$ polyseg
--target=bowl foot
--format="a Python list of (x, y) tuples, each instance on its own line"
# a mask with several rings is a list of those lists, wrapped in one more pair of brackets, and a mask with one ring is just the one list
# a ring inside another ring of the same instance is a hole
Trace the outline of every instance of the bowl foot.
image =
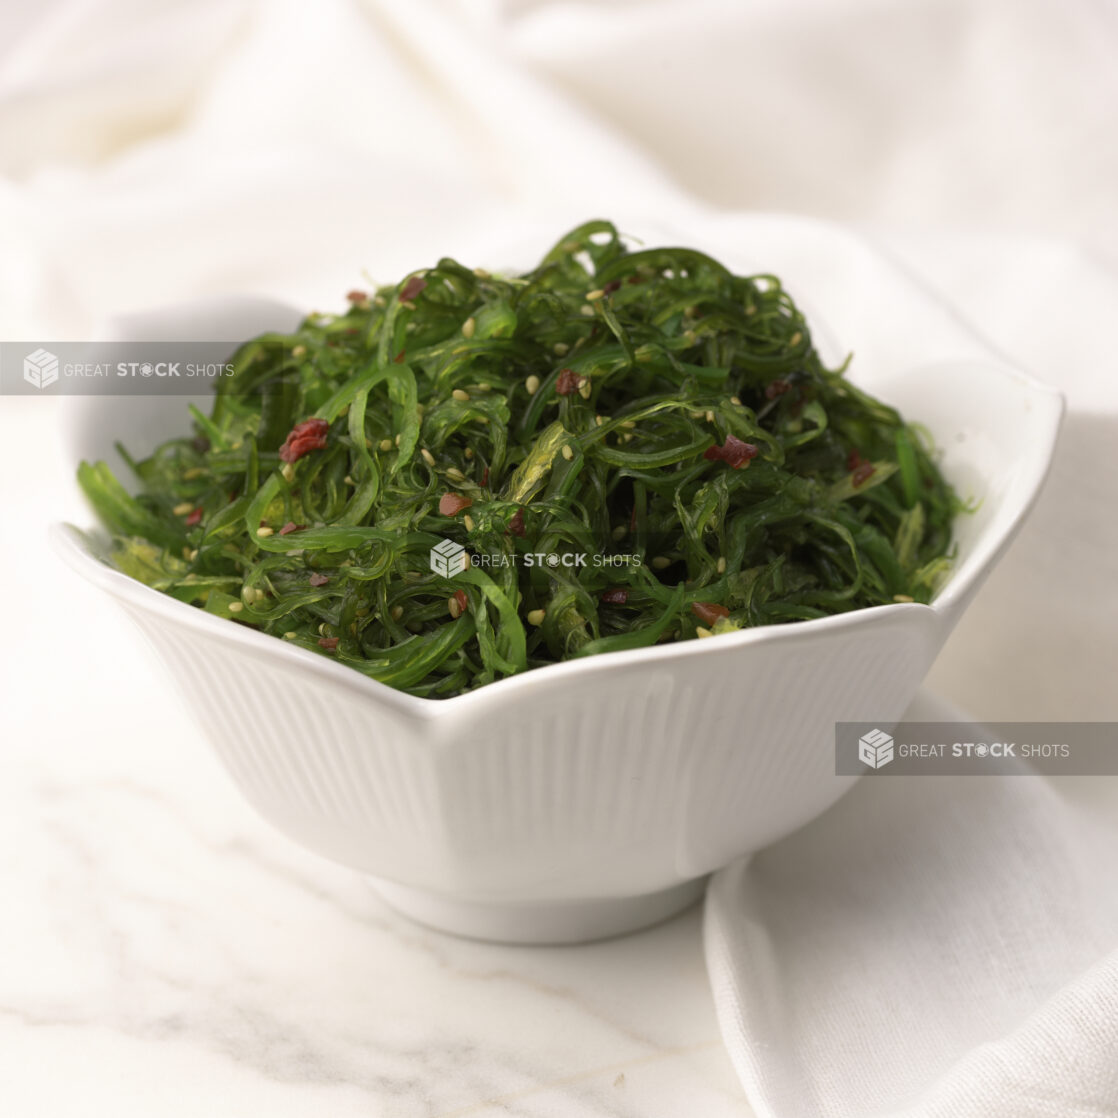
[(575, 944), (628, 933), (653, 925), (684, 910), (702, 896), (707, 880), (703, 876), (662, 891), (628, 897), (510, 903), (470, 901), (370, 877), (370, 883), (383, 900), (396, 910), (425, 926), (471, 939), (522, 945)]

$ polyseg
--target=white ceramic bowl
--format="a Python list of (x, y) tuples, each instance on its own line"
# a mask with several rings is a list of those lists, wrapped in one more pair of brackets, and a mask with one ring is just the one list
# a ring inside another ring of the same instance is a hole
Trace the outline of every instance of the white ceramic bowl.
[[(1063, 408), (1058, 394), (994, 360), (968, 359), (865, 378), (855, 361), (852, 377), (930, 429), (943, 453), (942, 467), (961, 494), (980, 498), (978, 511), (958, 521), (958, 563), (932, 606), (899, 603), (834, 617), (556, 664), (443, 701), (412, 698), (327, 659), (192, 608), (129, 579), (100, 560), (101, 535), (58, 524), (53, 530), (57, 548), (76, 570), (117, 600), (154, 645), (243, 794), (275, 827), (310, 849), (371, 876), (385, 900), (422, 922), (468, 936), (518, 942), (572, 942), (630, 930), (668, 916), (699, 896), (706, 874), (802, 825), (840, 797), (854, 779), (834, 775), (834, 722), (841, 720), (892, 720), (902, 714), (955, 623), (1025, 516), (1047, 472)], [(185, 424), (181, 399), (68, 400), (68, 443), (73, 459), (110, 457), (113, 438), (142, 453)], [(219, 324), (234, 338), (289, 325), (295, 313), (273, 304), (241, 301), (167, 311), (125, 324), (128, 337), (214, 337)]]

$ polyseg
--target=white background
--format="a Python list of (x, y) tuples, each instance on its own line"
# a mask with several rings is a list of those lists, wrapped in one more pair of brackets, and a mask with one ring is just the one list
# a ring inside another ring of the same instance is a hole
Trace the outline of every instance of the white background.
[[(518, 224), (544, 219), (560, 229), (595, 214), (627, 223), (701, 207), (795, 211), (852, 223), (1026, 369), (1066, 391), (1070, 412), (1052, 479), (1032, 521), (934, 668), (931, 685), (976, 715), (1004, 719), (1118, 719), (1115, 481), (1118, 476), (1118, 385), (1112, 339), (1118, 296), (1118, 8), (1108, 0), (908, 0), (551, 3), (546, 0), (383, 1), (59, 0), (2, 8), (0, 62), (0, 338), (36, 341), (86, 337), (108, 316), (198, 296), (250, 291), (325, 310), (368, 274), (384, 282), (445, 252), (490, 264), (491, 245), (515, 245)], [(522, 953), (457, 943), (398, 921), (346, 873), (288, 847), (247, 814), (210, 758), (159, 670), (110, 608), (57, 565), (42, 541), (47, 521), (79, 513), (57, 451), (55, 400), (0, 398), (0, 583), (7, 592), (2, 648), (0, 1011), (0, 1108), (21, 1115), (152, 1113), (389, 1114), (748, 1114), (708, 1005), (695, 912), (638, 938), (567, 952)]]

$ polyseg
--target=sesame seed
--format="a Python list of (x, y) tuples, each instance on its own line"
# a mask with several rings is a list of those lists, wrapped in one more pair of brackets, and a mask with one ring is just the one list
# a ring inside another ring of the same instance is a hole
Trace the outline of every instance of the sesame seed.
[(435, 467), (435, 459), (432, 453), (426, 448), (421, 448), (421, 455), (426, 464), (430, 467)]
[(305, 356), (306, 352), (306, 346), (299, 344), (292, 348), (292, 357), (299, 358)]
[(174, 515), (179, 516), (184, 516), (189, 514), (193, 511), (195, 506), (192, 502), (184, 502), (176, 505), (172, 510)]
[(453, 398), (461, 402), (469, 401), (470, 398), (469, 393), (462, 389), (455, 389), (452, 393)]
[(467, 513), (463, 518), (463, 524), (468, 532), (472, 532), (475, 528), (475, 523), (472, 517)]
[(467, 447), (464, 452), (464, 457), (468, 460), (472, 460), (474, 457), (474, 452), (472, 448)]
[(600, 415), (595, 415), (595, 422), (596, 426), (601, 426), (605, 422), (604, 418)]
[(355, 486), (356, 482), (354, 480), (350, 475), (346, 475), (343, 480), (346, 485)]
[(195, 467), (187, 470), (183, 475), (183, 480), (193, 480), (203, 476), (207, 471), (201, 467)]
[(601, 289), (596, 289), (587, 293), (585, 297), (588, 302), (593, 302), (602, 299), (606, 293)]
[(737, 396), (732, 396), (730, 399), (731, 404), (738, 406), (742, 406), (742, 400)]
[(566, 355), (570, 348), (568, 343), (558, 342), (553, 345), (553, 350), (556, 355), (561, 357)]
[(468, 339), (472, 338), (474, 335), (476, 326), (475, 319), (471, 316), (465, 320), (461, 328), (461, 332), (464, 337)]
[(296, 639), (297, 635), (296, 631), (289, 631), (284, 633), (284, 639), (291, 640)]
[(270, 527), (265, 526), (257, 529), (257, 536), (261, 538), (266, 538), (272, 536), (274, 533), (274, 529)]
[(539, 626), (544, 622), (547, 612), (543, 609), (535, 609), (527, 613), (526, 618), (529, 624), (535, 626)]
[(627, 444), (633, 440), (634, 436), (632, 433), (625, 433), (621, 438), (622, 442)]
[(671, 566), (672, 561), (668, 558), (663, 556), (657, 556), (652, 559), (651, 564), (655, 570), (663, 570)]
[(584, 399), (589, 399), (592, 393), (592, 381), (587, 377), (582, 379), (578, 391), (580, 396)]
[(486, 382), (481, 382), (476, 385), (477, 391), (482, 392), (487, 392), (491, 390), (491, 385)]
[(619, 525), (612, 529), (611, 535), (614, 541), (619, 541), (624, 538), (627, 532), (627, 527), (624, 525)]
[(398, 621), (403, 615), (404, 610), (402, 606), (399, 605), (392, 607), (390, 615), (393, 620)]
[(587, 303), (580, 306), (580, 313), (584, 316), (593, 316), (595, 312), (594, 308), (591, 304)]
[(456, 619), (460, 617), (462, 612), (462, 608), (457, 598), (452, 595), (447, 601), (448, 610), (452, 619)]
[(618, 425), (624, 429), (635, 429), (636, 425), (635, 421), (627, 420), (628, 421), (623, 421)]
[(750, 303), (745, 309), (745, 315), (750, 316), (756, 313), (756, 306)]
[(701, 639), (710, 637), (714, 635), (711, 630), (697, 625), (696, 630), (696, 635)]
[(386, 306), (386, 301), (384, 297), (380, 295), (376, 295), (373, 299), (373, 302), (377, 307), (382, 308)]
[(897, 602), (911, 603), (915, 600), (912, 596), (904, 594), (895, 594), (893, 600)]
[(473, 270), (474, 274), (477, 278), (484, 279), (490, 278), (490, 273), (482, 268), (474, 268)]
[(399, 448), (401, 441), (401, 435), (399, 432), (395, 437), (393, 441), (395, 447)]
[(570, 461), (574, 459), (574, 452), (570, 445), (565, 444), (562, 448), (561, 454), (565, 460)]
[(188, 560), (192, 561), (196, 560), (198, 556), (198, 549), (192, 549), (188, 556)]
[(464, 482), (467, 480), (465, 474), (456, 467), (450, 467), (446, 472), (447, 479), (456, 482)]
[(379, 450), (383, 452), (387, 452), (392, 450), (394, 445), (392, 440), (388, 438), (380, 440), (379, 446)]
[(713, 423), (715, 418), (714, 410), (707, 410), (705, 414), (705, 418), (708, 423)]
[(294, 478), (295, 472), (293, 463), (285, 463), (280, 471), (283, 478), (290, 484)]
[(232, 613), (241, 612), (245, 606), (240, 602), (235, 601), (229, 603), (227, 607), (228, 611)]
[(719, 574), (725, 573), (727, 566), (727, 562), (725, 557), (719, 557), (716, 568)]
[(535, 375), (530, 375), (525, 382), (525, 386), (527, 391), (530, 396), (534, 395), (538, 390), (540, 386), (540, 381), (539, 377)]
[(797, 331), (792, 336), (789, 341), (790, 346), (795, 346), (799, 344), (802, 340), (802, 336), (801, 332)]
[(414, 311), (415, 309), (415, 303), (409, 300), (405, 300), (401, 299), (398, 306)]

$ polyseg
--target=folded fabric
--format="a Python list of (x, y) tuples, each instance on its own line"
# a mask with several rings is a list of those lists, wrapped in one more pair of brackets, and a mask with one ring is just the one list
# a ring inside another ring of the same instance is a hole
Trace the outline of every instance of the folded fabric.
[[(996, 777), (881, 777), (864, 779), (834, 809), (787, 839), (716, 874), (707, 895), (704, 930), (708, 968), (723, 1036), (751, 1103), (761, 1118), (1097, 1118), (1118, 1113), (1118, 829), (1064, 798), (1051, 783), (1035, 775)], [(959, 720), (965, 716), (924, 692), (904, 716), (911, 721)]]

